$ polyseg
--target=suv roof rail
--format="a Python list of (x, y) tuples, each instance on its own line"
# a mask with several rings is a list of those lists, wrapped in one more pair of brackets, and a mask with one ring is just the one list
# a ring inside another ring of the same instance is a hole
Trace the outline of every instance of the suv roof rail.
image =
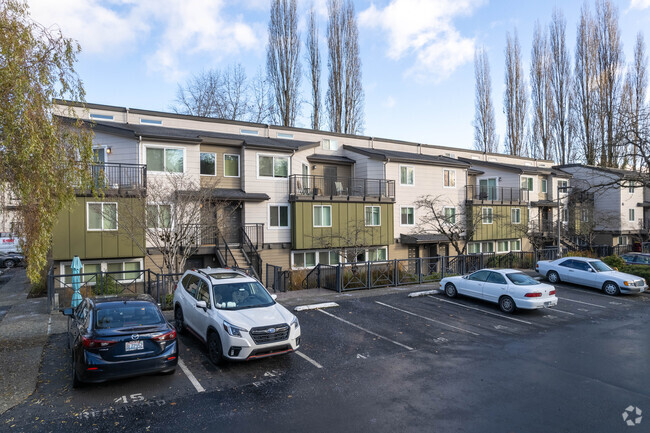
[(211, 276), (201, 269), (196, 269), (194, 270), (198, 273), (200, 273), (204, 275), (209, 278), (211, 278)]

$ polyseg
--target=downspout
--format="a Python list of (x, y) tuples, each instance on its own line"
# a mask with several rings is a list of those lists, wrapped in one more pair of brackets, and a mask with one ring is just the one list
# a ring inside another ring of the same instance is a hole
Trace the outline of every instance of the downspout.
[(129, 109), (127, 106), (126, 111), (126, 124), (129, 124)]
[(141, 155), (142, 149), (142, 137), (140, 134), (138, 137), (138, 146), (137, 159), (137, 163), (140, 164)]

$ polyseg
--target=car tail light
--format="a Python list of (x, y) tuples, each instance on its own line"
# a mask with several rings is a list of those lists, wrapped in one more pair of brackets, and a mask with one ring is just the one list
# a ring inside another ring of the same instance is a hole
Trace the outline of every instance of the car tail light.
[(540, 268), (539, 267), (539, 264), (536, 264), (536, 269)]
[(556, 294), (556, 290), (551, 290), (549, 293), (549, 295), (554, 295)]
[(98, 367), (89, 367), (88, 366), (87, 371), (94, 371), (98, 370)]
[(86, 348), (99, 348), (111, 346), (117, 343), (116, 341), (107, 340), (95, 339), (84, 337), (82, 337), (82, 345)]
[(171, 356), (166, 359), (169, 361), (176, 359), (176, 356)]
[(172, 331), (152, 337), (152, 340), (160, 342), (173, 340), (176, 339), (176, 332), (177, 331), (173, 330)]
[(525, 297), (540, 297), (543, 295), (539, 292), (532, 292), (531, 293), (527, 293), (526, 292)]

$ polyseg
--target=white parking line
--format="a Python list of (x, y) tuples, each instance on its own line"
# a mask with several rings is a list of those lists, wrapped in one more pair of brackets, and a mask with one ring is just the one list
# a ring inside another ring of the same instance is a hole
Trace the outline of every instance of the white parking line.
[(294, 352), (301, 357), (309, 362), (317, 368), (321, 369), (324, 367), (321, 365), (317, 362), (306, 355), (299, 351)]
[(332, 314), (324, 310), (320, 309), (316, 311), (318, 311), (329, 316), (349, 325), (375, 336), (381, 339), (383, 339), (408, 350), (414, 350), (413, 348), (380, 335), (348, 321)]
[(51, 334), (52, 326), (52, 319), (50, 316), (48, 320), (47, 335), (49, 335)]
[(182, 370), (188, 378), (198, 392), (204, 392), (205, 390), (196, 378), (187, 367), (183, 361), (179, 357), (178, 364)]
[(569, 298), (561, 297), (557, 297), (560, 299), (568, 301), (596, 307), (601, 308), (606, 308), (605, 306), (594, 304), (582, 301), (574, 300)]
[(378, 304), (410, 315), (448, 327), (453, 329), (471, 334), (477, 336), (481, 334), (458, 327), (427, 317), (396, 307), (383, 303), (379, 301), (374, 301)]
[(460, 306), (465, 308), (475, 310), (487, 314), (493, 315), (501, 318), (510, 320), (530, 325), (533, 323), (515, 318), (488, 311), (481, 309), (454, 302), (444, 299), (438, 297), (430, 296), (430, 297), (439, 301), (448, 303)]
[(557, 308), (554, 307), (550, 310), (553, 311), (554, 311), (570, 315), (575, 315), (575, 313), (573, 313), (557, 309)]

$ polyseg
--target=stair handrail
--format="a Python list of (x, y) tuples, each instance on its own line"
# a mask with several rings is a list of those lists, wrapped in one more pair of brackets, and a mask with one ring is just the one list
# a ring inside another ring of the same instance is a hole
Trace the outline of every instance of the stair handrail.
[(262, 268), (262, 260), (260, 255), (247, 234), (244, 227), (240, 227), (241, 241), (241, 247), (244, 254), (244, 257), (248, 260), (250, 265), (258, 280), (261, 280)]
[[(321, 264), (317, 264), (314, 268), (310, 270), (301, 283), (301, 285), (304, 289), (308, 289), (309, 287), (309, 280), (313, 273), (316, 272), (316, 274), (317, 282), (320, 277)], [(317, 284), (318, 287), (321, 284)]]
[[(220, 244), (222, 243), (224, 247), (223, 255), (224, 263), (227, 266), (235, 268), (238, 268), (239, 266), (222, 233), (218, 229), (215, 234), (217, 245), (217, 249), (221, 254), (221, 248)], [(229, 258), (232, 261), (229, 264)]]

